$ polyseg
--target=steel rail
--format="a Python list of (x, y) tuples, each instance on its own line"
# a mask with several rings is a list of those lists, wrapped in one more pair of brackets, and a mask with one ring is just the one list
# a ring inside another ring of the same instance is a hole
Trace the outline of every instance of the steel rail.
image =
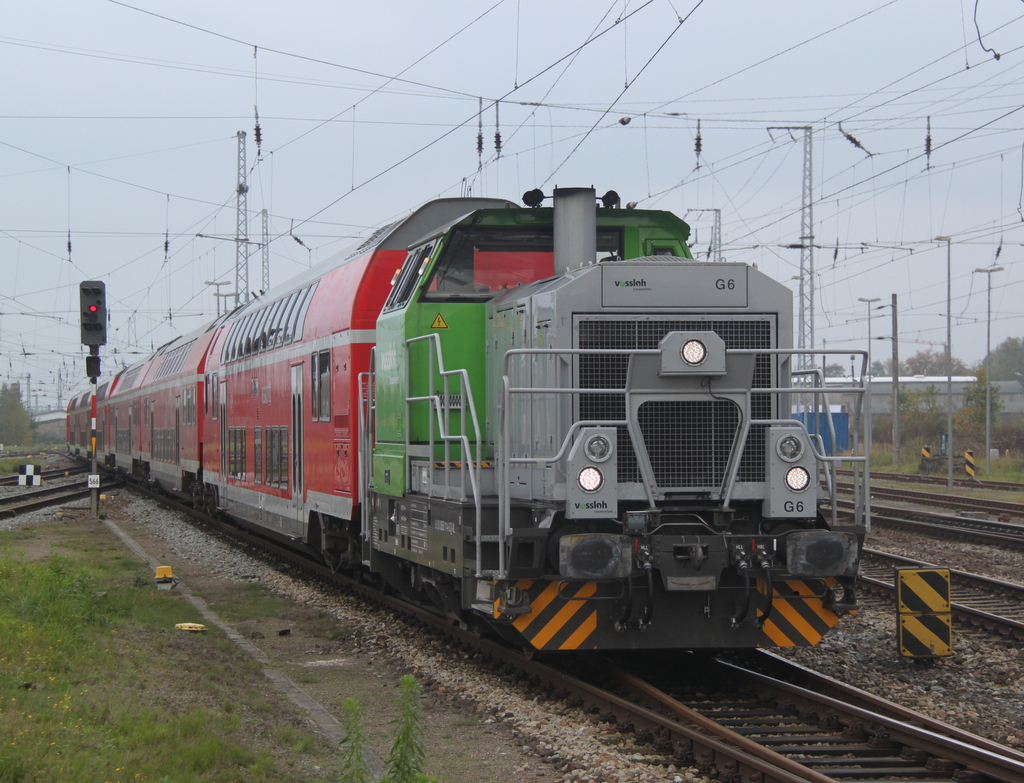
[[(891, 500), (896, 500), (943, 508), (951, 508), (997, 514), (1003, 513), (1024, 519), (1024, 503), (958, 496), (945, 493), (926, 492), (908, 489), (873, 485), (870, 491), (873, 497)], [(839, 487), (845, 490), (851, 485), (839, 483)]]
[[(1024, 548), (1024, 526), (927, 512), (923, 510), (891, 507), (880, 507), (876, 505), (873, 510), (872, 523), (897, 528), (903, 527), (945, 538), (964, 538), (976, 543), (989, 544), (1006, 548)], [(846, 514), (852, 514), (853, 503), (845, 501), (837, 501), (837, 507)]]
[[(57, 468), (46, 470), (37, 475), (44, 481), (52, 480), (74, 475), (79, 475), (88, 471), (88, 467), (77, 466), (75, 467), (61, 469)], [(9, 476), (0, 477), (0, 486), (19, 485), (20, 474), (7, 475)]]
[[(871, 477), (876, 480), (911, 483), (932, 484), (947, 486), (947, 477), (917, 474), (885, 473), (872, 470)], [(986, 480), (967, 477), (969, 478), (954, 479), (954, 486), (971, 489), (991, 489), (1011, 491), (1024, 491), (1024, 483), (1006, 481)], [(848, 469), (842, 469), (836, 472), (842, 475), (853, 475), (853, 471)]]
[[(1018, 639), (1024, 639), (1024, 585), (949, 568), (952, 582), (950, 608), (955, 617), (974, 626), (995, 630)], [(862, 554), (877, 560), (886, 560), (908, 568), (942, 568), (946, 567), (915, 559), (866, 548)], [(891, 592), (895, 591), (894, 583), (882, 580), (879, 573), (865, 573), (859, 579), (873, 587)], [(1003, 592), (1011, 597), (1003, 603), (1002, 611), (1010, 610), (1017, 617), (993, 613), (991, 591)], [(977, 595), (965, 595), (958, 587), (983, 593), (981, 597)], [(985, 603), (984, 608), (976, 603)]]
[[(54, 505), (89, 496), (92, 490), (81, 484), (48, 487), (35, 491), (0, 497), (0, 517), (8, 518), (49, 506)], [(116, 481), (105, 486), (105, 490), (119, 487), (123, 485), (124, 481)]]

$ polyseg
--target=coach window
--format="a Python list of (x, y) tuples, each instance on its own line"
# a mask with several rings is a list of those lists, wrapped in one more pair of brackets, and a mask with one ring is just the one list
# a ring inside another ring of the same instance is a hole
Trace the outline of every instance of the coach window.
[(305, 315), (310, 305), (312, 299), (315, 286), (309, 286), (301, 293), (299, 301), (296, 305), (293, 317), (291, 323), (291, 340), (301, 340)]
[(330, 421), (330, 350), (312, 354), (311, 359), (312, 384), (311, 417), (312, 421)]
[(282, 344), (283, 327), (281, 321), (289, 303), (289, 299), (281, 299), (276, 302), (273, 317), (268, 327), (268, 349), (273, 349)]
[(319, 420), (319, 354), (315, 352), (311, 354), (311, 385), (310, 390), (311, 420), (315, 422)]
[(263, 326), (261, 336), (261, 350), (268, 350), (274, 348), (276, 344), (277, 323), (283, 300), (276, 300), (269, 308), (269, 314)]
[(232, 350), (232, 358), (237, 359), (243, 358), (243, 350), (245, 339), (245, 333), (251, 320), (251, 314), (242, 319), (235, 334), (234, 343)]
[(289, 295), (284, 308), (280, 326), (280, 344), (287, 344), (291, 342), (292, 338), (291, 322), (302, 291), (296, 291)]
[(263, 462), (262, 439), (262, 427), (257, 425), (254, 429), (254, 482), (257, 484), (263, 484)]
[(257, 322), (254, 327), (253, 332), (253, 352), (256, 353), (266, 350), (267, 338), (267, 326), (271, 311), (271, 306), (266, 306), (260, 311)]
[(257, 322), (261, 315), (261, 312), (256, 312), (249, 316), (243, 326), (241, 337), (244, 337), (244, 353), (240, 352), (240, 359), (243, 355), (246, 357), (250, 355), (253, 349), (255, 327)]
[(211, 375), (209, 380), (212, 409), (212, 420), (218, 420), (220, 386), (219, 388), (217, 373)]
[(289, 459), (288, 436), (288, 427), (283, 425), (280, 429), (278, 441), (280, 452), (280, 462), (278, 467), (280, 479), (280, 487), (287, 490), (289, 481)]

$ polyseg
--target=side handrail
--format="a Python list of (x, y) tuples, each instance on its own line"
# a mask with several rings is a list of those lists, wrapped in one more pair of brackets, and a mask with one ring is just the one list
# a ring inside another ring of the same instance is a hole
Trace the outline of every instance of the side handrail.
[(375, 392), (375, 369), (376, 347), (370, 353), (368, 371), (358, 374), (359, 405), (358, 410), (358, 441), (359, 457), (357, 461), (358, 477), (361, 531), (363, 542), (372, 542), (372, 513), (370, 499), (374, 485), (373, 480), (372, 459), (375, 428), (375, 411), (376, 407)]
[[(409, 338), (406, 342), (406, 368), (410, 367), (411, 349), (413, 343), (426, 341), (428, 345), (428, 389), (433, 390), (435, 383), (435, 361), (438, 374), (442, 377), (443, 389), (441, 396), (433, 393), (420, 396), (411, 395), (411, 379), (407, 372), (405, 393), (406, 409), (406, 474), (409, 475), (411, 436), (411, 405), (416, 402), (429, 402), (432, 414), (429, 418), (429, 445), (432, 465), (435, 442), (435, 418), (439, 437), (444, 444), (444, 466), (446, 487), (450, 486), (450, 443), (457, 442), (461, 447), (464, 467), (460, 474), (462, 495), (466, 494), (465, 478), (468, 474), (475, 512), (476, 576), (481, 576), (482, 545), (482, 508), (481, 489), (482, 436), (468, 372), (465, 368), (445, 370), (440, 338), (436, 333)], [(458, 378), (462, 403), (460, 407), (460, 435), (451, 435), (451, 386), (449, 381), (453, 378)], [(466, 434), (466, 406), (474, 432), (476, 447), (474, 451)]]

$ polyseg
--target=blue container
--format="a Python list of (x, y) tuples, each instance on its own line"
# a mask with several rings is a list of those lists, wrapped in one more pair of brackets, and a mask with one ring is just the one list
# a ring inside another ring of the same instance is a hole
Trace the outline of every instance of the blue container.
[(823, 440), (826, 455), (832, 455), (849, 450), (849, 413), (843, 412), (831, 414), (835, 433), (836, 442), (833, 448), (832, 440), (826, 413), (822, 412), (817, 414), (817, 418), (813, 413), (798, 412), (793, 414), (793, 418), (804, 423), (811, 435), (820, 434)]

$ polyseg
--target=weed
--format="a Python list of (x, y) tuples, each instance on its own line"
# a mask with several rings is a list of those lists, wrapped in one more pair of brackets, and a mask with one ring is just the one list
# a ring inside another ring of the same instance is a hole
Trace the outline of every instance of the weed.
[[(395, 737), (387, 761), (388, 769), (380, 783), (438, 783), (437, 778), (427, 775), (422, 769), (425, 752), (422, 742), (420, 722), (422, 718), (419, 687), (412, 675), (404, 675), (400, 681), (399, 715), (392, 722), (396, 727)], [(359, 724), (361, 708), (353, 699), (346, 699), (344, 704), (345, 726), (347, 733), (345, 755), (343, 761), (341, 783), (367, 783), (373, 779), (362, 756), (363, 739)]]
[(366, 763), (363, 756), (363, 750), (364, 738), (361, 731), (360, 723), (361, 707), (354, 699), (346, 698), (343, 705), (344, 715), (344, 727), (346, 731), (345, 749), (340, 783), (369, 783), (373, 782), (373, 776)]

